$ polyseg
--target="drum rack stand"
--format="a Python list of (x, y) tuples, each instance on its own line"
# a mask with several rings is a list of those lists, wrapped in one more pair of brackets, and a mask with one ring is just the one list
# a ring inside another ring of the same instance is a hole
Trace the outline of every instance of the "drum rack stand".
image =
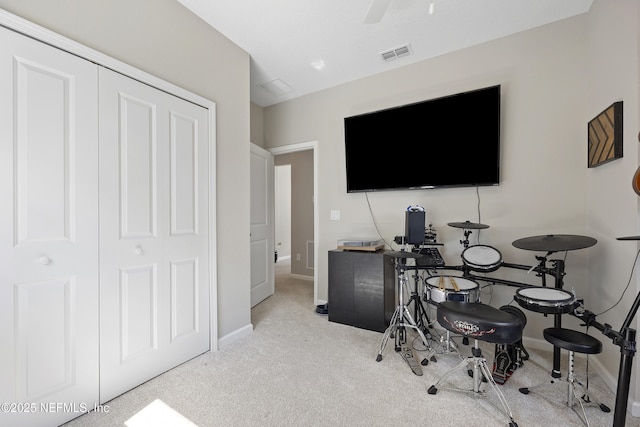
[[(563, 279), (566, 274), (565, 269), (565, 260), (557, 259), (548, 260), (553, 264), (551, 268), (547, 267), (548, 256), (555, 252), (549, 251), (545, 256), (534, 256), (538, 261), (538, 265), (531, 267), (513, 264), (503, 264), (503, 266), (519, 269), (524, 269), (536, 272), (536, 275), (541, 278), (543, 288), (547, 286), (546, 279), (546, 275), (552, 276), (555, 279), (554, 288), (559, 289), (563, 289), (564, 283)], [(553, 346), (553, 366), (551, 374), (552, 378), (559, 378), (562, 376), (560, 368), (561, 362), (561, 348)], [(554, 318), (554, 327), (558, 328), (562, 327), (562, 314), (553, 314)]]
[[(531, 272), (535, 272), (537, 276), (541, 278), (541, 282), (543, 287), (547, 286), (546, 276), (548, 275), (554, 278), (554, 287), (557, 289), (563, 289), (564, 283), (563, 279), (566, 274), (564, 260), (558, 259), (547, 260), (549, 256), (555, 252), (550, 250), (545, 256), (534, 256), (538, 261), (538, 265), (531, 266), (516, 264), (502, 263), (502, 267), (512, 268)], [(505, 280), (490, 277), (476, 276), (470, 273), (470, 269), (466, 266), (462, 266), (463, 276), (486, 282), (517, 286), (522, 286), (522, 284)], [(551, 373), (552, 378), (559, 378), (562, 376), (560, 368), (561, 364), (561, 348), (553, 346), (553, 367)], [(554, 327), (558, 328), (562, 327), (562, 314), (553, 314), (554, 318)], [(553, 265), (550, 267), (546, 266), (548, 261)]]
[[(613, 427), (624, 427), (626, 423), (626, 416), (633, 361), (636, 351), (636, 330), (630, 326), (640, 306), (640, 293), (638, 293), (630, 310), (619, 331), (614, 330), (610, 324), (602, 324), (596, 321), (596, 315), (587, 309), (581, 312), (574, 310), (571, 314), (583, 321), (587, 327), (594, 327), (612, 340), (613, 344), (620, 347), (620, 360), (614, 411)], [(545, 274), (555, 278), (555, 288), (562, 289), (565, 265), (563, 260), (550, 260), (553, 265), (551, 269), (546, 266), (547, 258), (552, 252), (548, 252), (546, 256), (535, 256), (540, 263), (534, 267), (512, 264), (505, 264), (501, 266), (533, 271), (542, 278), (543, 286), (546, 286)], [(554, 355), (552, 377), (560, 378), (560, 348), (554, 346)], [(477, 277), (470, 275), (480, 280), (505, 284), (512, 283), (487, 277)], [(561, 314), (554, 314), (554, 327), (561, 327)]]

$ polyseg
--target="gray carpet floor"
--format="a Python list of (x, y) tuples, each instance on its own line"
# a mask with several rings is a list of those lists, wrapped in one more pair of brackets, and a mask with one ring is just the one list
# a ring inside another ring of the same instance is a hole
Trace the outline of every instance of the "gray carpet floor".
[[(215, 353), (206, 353), (167, 372), (107, 403), (108, 412), (92, 412), (67, 423), (68, 427), (97, 426), (157, 427), (216, 426), (469, 426), (482, 427), (508, 425), (508, 418), (495, 407), (501, 407), (496, 394), (485, 382), (481, 394), (448, 389), (454, 387), (472, 390), (472, 381), (465, 369), (449, 376), (440, 386), (437, 395), (428, 395), (427, 389), (471, 352), (471, 346), (459, 345), (459, 354), (434, 341), (435, 360), (423, 367), (423, 376), (414, 375), (399, 353), (395, 353), (392, 339), (386, 347), (381, 362), (375, 361), (383, 334), (327, 321), (327, 315), (316, 314), (313, 299), (313, 282), (292, 278), (288, 273), (288, 264), (279, 262), (277, 266), (276, 293), (252, 309), (253, 334), (235, 342)], [(501, 388), (518, 426), (581, 426), (586, 425), (567, 404), (567, 382), (550, 383), (551, 352), (527, 349), (530, 356)], [(610, 426), (613, 422), (614, 394), (593, 371), (589, 379), (591, 400), (604, 402), (613, 411), (604, 414), (596, 405), (585, 407), (590, 426)], [(418, 340), (411, 340), (418, 361), (431, 355)], [(547, 385), (526, 396), (517, 389), (542, 383)], [(480, 343), (491, 368), (494, 347)], [(576, 359), (576, 373), (584, 380), (585, 359)], [(627, 426), (640, 426), (640, 420), (627, 414)], [(566, 373), (566, 352), (562, 351), (563, 373)], [(580, 405), (573, 407), (581, 413)]]

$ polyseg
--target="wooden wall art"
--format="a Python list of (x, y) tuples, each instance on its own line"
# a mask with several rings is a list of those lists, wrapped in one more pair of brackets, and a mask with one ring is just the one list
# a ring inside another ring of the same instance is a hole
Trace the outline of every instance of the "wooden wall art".
[(622, 157), (623, 157), (623, 102), (619, 101), (614, 103), (602, 112), (588, 123), (588, 167), (592, 168)]

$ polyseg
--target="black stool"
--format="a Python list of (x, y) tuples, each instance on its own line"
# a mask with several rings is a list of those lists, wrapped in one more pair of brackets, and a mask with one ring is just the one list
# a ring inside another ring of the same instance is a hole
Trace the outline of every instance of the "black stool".
[[(574, 408), (575, 400), (577, 400), (580, 404), (584, 418), (582, 420), (588, 427), (589, 424), (582, 401), (589, 403), (591, 402), (587, 388), (574, 376), (574, 353), (591, 354), (597, 354), (602, 352), (602, 343), (597, 339), (585, 333), (569, 329), (554, 327), (544, 329), (543, 334), (544, 338), (555, 347), (568, 350), (568, 368), (567, 381), (568, 385), (567, 400), (567, 406), (574, 410), (579, 418), (580, 416)], [(601, 403), (596, 403), (603, 412), (610, 412), (610, 408)], [(580, 386), (584, 392), (583, 396), (579, 399), (576, 390), (577, 386)], [(519, 391), (524, 394), (528, 394), (532, 388), (520, 388)], [(549, 384), (553, 384), (561, 379), (552, 379)]]
[(457, 389), (453, 390), (485, 394), (479, 389), (484, 378), (496, 393), (506, 415), (509, 419), (509, 426), (517, 427), (510, 409), (503, 394), (499, 389), (493, 377), (478, 345), (478, 340), (499, 344), (510, 344), (519, 341), (522, 337), (523, 323), (519, 317), (511, 313), (480, 303), (470, 303), (454, 301), (444, 301), (439, 304), (437, 310), (437, 318), (440, 325), (449, 331), (474, 339), (474, 345), (471, 356), (465, 359), (456, 367), (446, 373), (433, 385), (428, 390), (428, 394), (435, 395), (438, 390), (437, 386), (451, 374), (471, 365), (474, 369), (468, 373), (473, 377), (473, 390)]

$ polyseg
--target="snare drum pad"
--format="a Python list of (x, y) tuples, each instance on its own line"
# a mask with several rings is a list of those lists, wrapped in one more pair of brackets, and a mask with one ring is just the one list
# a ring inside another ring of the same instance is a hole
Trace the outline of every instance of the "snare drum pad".
[(471, 246), (465, 249), (461, 255), (464, 264), (475, 270), (482, 271), (495, 271), (502, 263), (502, 257), (500, 252), (496, 249), (490, 246), (482, 245), (478, 245), (474, 246)]
[(439, 303), (447, 300), (451, 300), (467, 302), (478, 302), (480, 297), (479, 290), (479, 283), (462, 277), (452, 276), (433, 276), (425, 279), (429, 290), (429, 299), (433, 302)]

